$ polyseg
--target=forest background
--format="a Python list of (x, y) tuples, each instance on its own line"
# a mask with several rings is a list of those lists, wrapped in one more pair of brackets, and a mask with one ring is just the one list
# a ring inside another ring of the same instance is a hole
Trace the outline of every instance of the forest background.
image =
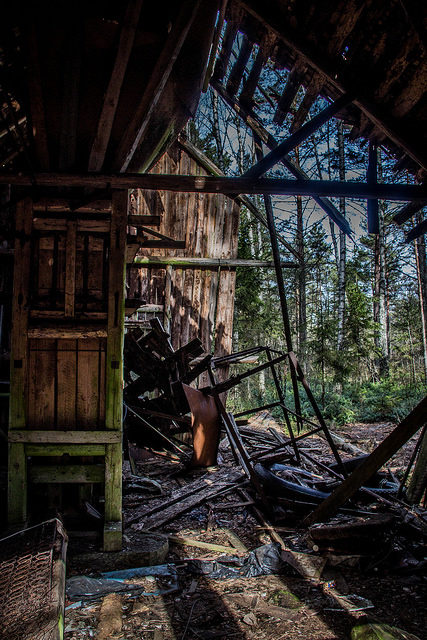
[[(279, 196), (272, 199), (276, 228), (281, 237), (280, 248), (283, 260), (299, 261), (298, 268), (283, 269), (294, 349), (325, 417), (336, 424), (360, 421), (400, 420), (426, 393), (427, 371), (427, 271), (425, 237), (406, 244), (403, 229), (392, 222), (392, 217), (405, 203), (379, 201), (379, 234), (367, 234), (367, 200), (331, 199), (353, 229), (352, 237), (346, 236), (311, 198)], [(227, 175), (240, 175), (257, 161), (252, 131), (213, 89), (203, 94), (196, 116), (187, 127), (187, 138), (202, 151)], [(234, 317), (233, 351), (263, 344), (286, 352), (286, 346), (275, 273), (273, 269), (238, 268)], [(351, 139), (351, 129), (338, 119), (331, 119), (291, 154), (292, 161), (314, 179), (366, 180), (369, 149), (367, 143)], [(256, 95), (258, 122), (279, 142), (291, 132), (286, 121), (278, 125), (273, 122), (274, 98), (281, 95), (288, 73), (271, 65), (264, 72)], [(239, 258), (271, 260), (271, 244), (267, 228), (246, 208), (242, 206), (239, 237)], [(240, 384), (228, 395), (232, 410), (239, 411), (275, 401), (275, 388), (271, 374), (264, 372)], [(396, 170), (394, 159), (378, 146), (378, 181), (412, 183), (412, 174)], [(265, 175), (273, 177), (292, 177), (283, 165), (278, 164)], [(309, 117), (313, 116), (327, 104), (321, 98), (311, 106)], [(265, 216), (263, 196), (251, 198), (258, 211)], [(284, 380), (288, 406), (293, 406), (291, 385)], [(293, 107), (295, 111), (303, 98), (303, 94), (296, 96)], [(305, 415), (311, 415), (311, 404), (303, 405)]]

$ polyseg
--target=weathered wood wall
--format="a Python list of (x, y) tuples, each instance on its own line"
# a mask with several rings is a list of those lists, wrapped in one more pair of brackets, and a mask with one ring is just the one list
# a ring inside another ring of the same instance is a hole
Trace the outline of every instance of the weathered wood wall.
[[(128, 297), (141, 297), (147, 304), (163, 305), (163, 322), (170, 332), (173, 345), (176, 349), (196, 336), (201, 339), (206, 350), (220, 356), (231, 351), (235, 282), (236, 273), (234, 268), (202, 268), (170, 265), (162, 268), (153, 266), (141, 268), (128, 268)], [(234, 201), (220, 194), (176, 193), (139, 190), (132, 195), (134, 213), (161, 216), (159, 232), (176, 240), (185, 240), (185, 249), (140, 249), (138, 256), (225, 258), (237, 258), (239, 207)], [(154, 167), (154, 173), (207, 175), (204, 169), (176, 144)]]

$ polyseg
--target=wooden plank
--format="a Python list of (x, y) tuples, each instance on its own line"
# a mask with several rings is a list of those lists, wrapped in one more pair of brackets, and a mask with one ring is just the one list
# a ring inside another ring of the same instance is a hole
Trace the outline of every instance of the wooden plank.
[(126, 170), (145, 132), (151, 117), (158, 104), (163, 91), (195, 17), (200, 5), (200, 0), (185, 0), (181, 5), (179, 13), (166, 40), (165, 44), (155, 65), (140, 102), (133, 111), (133, 117), (123, 135), (121, 144), (116, 154), (115, 169), (122, 172)]
[[(194, 267), (196, 269), (210, 267), (236, 267), (259, 268), (274, 268), (274, 262), (265, 260), (251, 260), (232, 258), (214, 258), (192, 257), (149, 256), (137, 256), (133, 262), (126, 265), (129, 267), (138, 267), (144, 265), (170, 265), (188, 268)], [(284, 268), (295, 268), (299, 267), (299, 263), (288, 261), (282, 261), (280, 265)]]
[(200, 269), (195, 269), (194, 272), (192, 299), (190, 315), (189, 340), (199, 337), (199, 324), (200, 320), (201, 298), (202, 274)]
[(77, 362), (76, 341), (71, 339), (69, 340), (59, 339), (57, 347), (57, 417), (56, 426), (59, 428), (75, 428), (77, 422), (76, 418), (77, 368)]
[(67, 223), (66, 248), (65, 283), (65, 316), (70, 317), (74, 316), (75, 306), (75, 293), (76, 271), (76, 244), (77, 222), (73, 220), (68, 220)]
[(221, 553), (227, 553), (231, 555), (236, 554), (236, 548), (229, 546), (219, 545), (207, 542), (184, 536), (168, 535), (169, 542), (182, 546), (186, 546), (205, 549), (216, 552)]
[(28, 66), (27, 71), (30, 102), (31, 119), (32, 123), (34, 144), (38, 165), (40, 170), (48, 170), (50, 163), (46, 127), (45, 110), (40, 68), (36, 29), (33, 23), (29, 28), (30, 29), (25, 40), (28, 46)]
[[(120, 436), (122, 429), (123, 375), (123, 347), (124, 329), (126, 232), (128, 209), (128, 197), (126, 191), (113, 192), (110, 240), (108, 296), (108, 332), (106, 352), (105, 423), (106, 429), (114, 431)], [(111, 444), (106, 447), (105, 464), (105, 514), (104, 547), (110, 549), (121, 549), (121, 528), (111, 528), (109, 523), (120, 523), (122, 518), (121, 502), (122, 474), (122, 449), (121, 444)]]
[(88, 171), (101, 171), (110, 137), (113, 123), (116, 112), (122, 86), (129, 59), (133, 46), (143, 0), (129, 0), (126, 9), (121, 30), (117, 53), (109, 82), (104, 98), (101, 114), (98, 123), (97, 132), (90, 153), (88, 167)]
[(95, 430), (91, 431), (77, 430), (51, 430), (32, 429), (28, 430), (18, 430), (9, 432), (8, 439), (10, 443), (53, 444), (59, 443), (72, 444), (108, 444), (121, 443), (121, 433), (110, 431)]
[(261, 47), (258, 52), (255, 60), (252, 66), (247, 79), (244, 81), (242, 90), (240, 94), (240, 99), (246, 106), (252, 106), (253, 98), (263, 67), (267, 60), (264, 50)]
[(279, 125), (282, 125), (298, 92), (301, 82), (303, 76), (300, 64), (297, 62), (290, 72), (287, 79), (285, 87), (279, 100), (276, 111), (273, 118), (273, 122)]
[[(354, 78), (349, 74), (341, 73), (337, 75), (335, 62), (331, 63), (332, 58), (321, 55), (318, 49), (306, 39), (303, 43), (302, 33), (285, 24), (279, 8), (270, 4), (258, 3), (258, 9), (254, 4), (242, 1), (240, 3), (245, 10), (271, 32), (275, 34), (285, 45), (288, 49), (293, 50), (313, 68), (318, 72), (325, 75), (337, 90), (343, 92), (354, 88)], [(379, 130), (383, 133), (422, 167), (427, 171), (427, 160), (424, 148), (420, 148), (419, 141), (414, 134), (402, 133), (402, 127), (401, 120), (392, 117), (383, 110), (379, 105), (374, 103), (362, 80), (357, 89), (358, 94), (354, 102)]]
[(215, 482), (211, 481), (211, 483), (206, 482), (206, 486), (199, 490), (196, 494), (184, 497), (177, 503), (167, 506), (160, 512), (147, 517), (142, 516), (142, 520), (138, 525), (134, 525), (134, 528), (149, 531), (163, 527), (167, 523), (178, 517), (182, 514), (208, 499), (211, 499), (226, 492), (231, 491), (238, 487), (240, 483), (232, 482), (232, 480), (225, 480), (215, 479)]
[(183, 314), (182, 298), (183, 270), (180, 268), (175, 268), (173, 275), (173, 281), (171, 301), (171, 339), (173, 347), (175, 350), (179, 348), (181, 344), (180, 339), (181, 318)]
[(359, 488), (417, 432), (427, 421), (427, 395), (373, 451), (331, 494), (305, 519), (308, 524), (324, 520), (334, 514), (344, 502), (353, 496)]
[(231, 95), (235, 95), (238, 90), (245, 70), (253, 48), (253, 43), (248, 39), (246, 35), (243, 35), (243, 41), (238, 54), (237, 59), (232, 67), (228, 78), (226, 87), (227, 91)]
[[(53, 340), (37, 340), (37, 350), (30, 347), (29, 358), (29, 368), (28, 383), (27, 400), (28, 422), (29, 426), (39, 425), (43, 427), (54, 427), (56, 419), (56, 354), (55, 345)], [(35, 343), (31, 343), (33, 348)]]
[(25, 399), (28, 365), (28, 349), (27, 340), (29, 297), (29, 287), (31, 246), (30, 237), (32, 225), (32, 202), (29, 197), (17, 203), (15, 225), (16, 233), (13, 284), (12, 319), (11, 348), (11, 369), (10, 392), (9, 429), (23, 429), (26, 424), (26, 407)]
[(202, 91), (205, 93), (209, 85), (209, 82), (213, 72), (214, 66), (217, 56), (218, 47), (223, 27), (228, 0), (221, 0), (221, 4), (214, 36), (210, 53)]
[(91, 198), (83, 198), (79, 200), (43, 197), (33, 203), (33, 211), (38, 212), (39, 216), (48, 216), (49, 213), (55, 213), (59, 214), (64, 213), (72, 214), (75, 216), (83, 214), (102, 214), (111, 212), (111, 201), (98, 199), (94, 200)]
[(102, 425), (98, 424), (99, 371), (99, 343), (97, 339), (90, 340), (78, 341), (77, 346), (77, 368), (76, 423), (86, 428), (95, 428)]
[(228, 20), (223, 40), (222, 47), (217, 58), (212, 78), (220, 82), (226, 73), (227, 68), (233, 47), (234, 42), (238, 29), (238, 23), (232, 20)]
[(84, 326), (75, 326), (69, 327), (65, 326), (61, 327), (43, 327), (41, 326), (28, 328), (28, 337), (34, 339), (45, 339), (49, 338), (60, 339), (86, 339), (103, 338), (107, 337), (107, 329), (96, 327), (91, 327), (91, 325)]
[(77, 132), (79, 113), (79, 96), (84, 35), (83, 24), (74, 11), (67, 6), (67, 15), (64, 15), (65, 37), (63, 57), (61, 61), (63, 71), (62, 76), (63, 81), (62, 94), (61, 125), (59, 140), (59, 155), (58, 162), (60, 170), (66, 170), (75, 166), (76, 160)]
[[(29, 285), (31, 250), (30, 236), (32, 224), (32, 202), (30, 197), (18, 202), (16, 209), (15, 226), (16, 233), (13, 284), (12, 317), (10, 391), (9, 414), (9, 433), (25, 427), (27, 423), (26, 402), (25, 396), (28, 370), (28, 341), (27, 337), (29, 296)], [(8, 523), (13, 524), (23, 523), (27, 516), (27, 483), (26, 458), (23, 444), (9, 444), (8, 457)]]
[(166, 269), (165, 286), (165, 290), (163, 310), (163, 324), (166, 332), (170, 333), (171, 325), (171, 316), (172, 318), (171, 309), (172, 281), (172, 266), (168, 264)]
[(8, 465), (8, 525), (24, 523), (27, 517), (27, 461), (23, 444), (19, 443), (9, 444)]
[[(45, 320), (65, 320), (65, 316), (63, 311), (59, 310), (35, 309), (30, 309), (30, 319)], [(98, 321), (107, 319), (107, 313), (103, 312), (93, 311), (82, 311), (75, 313), (76, 318), (80, 320), (96, 320)]]
[(382, 184), (371, 185), (364, 183), (345, 181), (311, 180), (272, 178), (228, 177), (146, 174), (132, 174), (114, 175), (96, 174), (92, 175), (84, 174), (36, 173), (33, 177), (25, 174), (0, 173), (0, 184), (8, 184), (16, 186), (31, 186), (34, 180), (41, 186), (59, 187), (110, 188), (117, 190), (134, 189), (139, 188), (144, 189), (150, 187), (156, 189), (176, 192), (221, 193), (232, 196), (243, 193), (256, 194), (347, 197), (364, 199), (375, 198), (396, 201), (427, 200), (427, 186), (408, 184)]
[(81, 465), (43, 465), (31, 466), (29, 470), (29, 480), (34, 483), (38, 484), (43, 483), (101, 483), (104, 481), (104, 465)]
[(105, 456), (105, 445), (101, 444), (44, 444), (25, 444), (25, 452), (26, 456), (51, 456), (55, 457), (64, 455), (65, 454), (71, 456)]

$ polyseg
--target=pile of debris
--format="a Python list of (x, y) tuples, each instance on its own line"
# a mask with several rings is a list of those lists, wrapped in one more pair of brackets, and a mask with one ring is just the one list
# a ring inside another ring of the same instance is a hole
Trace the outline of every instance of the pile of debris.
[[(379, 471), (390, 457), (423, 426), (427, 419), (427, 397), (369, 454), (357, 455), (344, 460), (338, 449), (361, 452), (347, 444), (329, 430), (294, 354), (277, 352), (267, 347), (258, 347), (217, 359), (204, 353), (201, 342), (195, 339), (174, 352), (168, 335), (158, 320), (154, 320), (147, 335), (138, 329), (127, 333), (125, 347), (125, 394), (131, 467), (134, 468), (139, 446), (147, 447), (147, 428), (190, 467), (208, 467), (216, 464), (220, 433), (225, 433), (235, 462), (243, 470), (255, 498), (273, 520), (289, 517), (290, 511), (304, 521), (305, 525), (326, 520), (337, 513), (364, 514), (370, 505), (374, 512), (381, 506), (394, 513), (414, 513), (414, 508), (404, 502), (404, 487), (394, 474)], [(277, 401), (233, 415), (226, 411), (223, 394), (249, 376), (255, 375), (265, 369), (269, 369), (276, 385)], [(295, 395), (295, 407), (291, 409), (285, 403), (276, 366), (286, 363), (311, 404), (315, 418), (303, 417), (299, 395)], [(248, 356), (266, 354), (266, 362), (239, 374), (218, 382), (215, 375), (215, 367), (247, 361)], [(269, 427), (267, 431), (248, 427), (248, 417), (277, 407), (282, 411), (284, 428)], [(309, 446), (320, 434), (328, 447), (329, 457), (318, 457)], [(190, 386), (200, 375), (211, 383), (199, 389)]]

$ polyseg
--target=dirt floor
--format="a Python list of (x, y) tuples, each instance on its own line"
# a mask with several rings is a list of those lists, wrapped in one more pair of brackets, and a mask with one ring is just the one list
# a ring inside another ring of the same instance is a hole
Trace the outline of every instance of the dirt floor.
[[(405, 520), (395, 512), (393, 522), (370, 540), (362, 539), (356, 551), (315, 544), (300, 523), (302, 514), (286, 508), (275, 522), (276, 542), (253, 508), (250, 489), (237, 488), (202, 500), (184, 513), (173, 515), (174, 498), (190, 491), (190, 503), (198, 492), (191, 494), (192, 488), (203, 482), (211, 493), (213, 488), (245, 481), (225, 439), (220, 447), (221, 461), (218, 467), (187, 474), (179, 461), (149, 454), (136, 464), (137, 475), (146, 480), (145, 490), (135, 488), (135, 476), (126, 464), (124, 478), (125, 566), (135, 567), (132, 551), (146, 552), (151, 542), (158, 546), (158, 553), (154, 550), (148, 564), (168, 564), (172, 575), (132, 578), (128, 583), (141, 589), (135, 593), (110, 593), (91, 603), (80, 597), (68, 598), (65, 622), (65, 640), (107, 639), (146, 640), (233, 638), (328, 640), (350, 640), (353, 627), (367, 623), (394, 625), (407, 633), (400, 638), (427, 639), (427, 588), (425, 539), (412, 524), (419, 515), (408, 513)], [(96, 554), (98, 542), (71, 538), (68, 567), (68, 578), (78, 575), (98, 575), (96, 571), (122, 568), (113, 554)], [(277, 533), (293, 558), (292, 564), (284, 563), (271, 575), (250, 576), (248, 560), (262, 557), (248, 553), (266, 545), (280, 554)], [(339, 434), (360, 448), (371, 451), (394, 427), (390, 424), (364, 425), (358, 424), (344, 427)], [(408, 461), (415, 442), (414, 438), (390, 463), (391, 472), (399, 478)], [(314, 437), (303, 446), (326, 462), (332, 459), (323, 439)], [(266, 429), (262, 415), (250, 425), (255, 429)], [(381, 516), (388, 510), (379, 504), (368, 509)], [(225, 577), (211, 577), (218, 566), (225, 568)], [(396, 637), (381, 635), (376, 634), (365, 638)], [(158, 527), (165, 514), (171, 518)], [(145, 531), (148, 522), (151, 537)], [(147, 479), (159, 484), (150, 486)], [(229, 578), (230, 570), (237, 574)]]

